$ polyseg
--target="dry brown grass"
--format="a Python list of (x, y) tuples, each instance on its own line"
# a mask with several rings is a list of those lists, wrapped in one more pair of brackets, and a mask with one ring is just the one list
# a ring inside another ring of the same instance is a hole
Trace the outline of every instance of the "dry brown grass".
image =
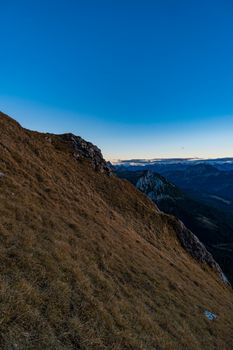
[[(24, 130), (5, 115), (0, 114), (0, 171), (6, 175), (0, 179), (0, 349), (30, 349), (136, 350), (142, 349), (181, 350), (211, 349), (228, 350), (233, 349), (232, 317), (233, 313), (233, 295), (230, 289), (225, 287), (208, 267), (198, 265), (181, 247), (176, 238), (170, 219), (158, 211), (148, 199), (127, 182), (95, 172), (87, 161), (77, 162), (69, 151), (57, 142), (56, 136), (52, 136), (52, 143), (47, 141), (45, 135)], [(202, 313), (206, 309), (215, 312), (218, 317), (216, 321), (208, 321)]]

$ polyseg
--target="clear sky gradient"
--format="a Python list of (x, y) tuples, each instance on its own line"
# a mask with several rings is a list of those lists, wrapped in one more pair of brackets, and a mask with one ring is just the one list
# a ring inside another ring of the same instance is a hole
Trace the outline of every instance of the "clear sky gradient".
[(30, 129), (60, 133), (70, 131), (90, 140), (101, 148), (106, 158), (113, 159), (171, 157), (210, 157), (233, 156), (233, 2), (228, 0), (61, 0), (0, 0), (0, 110), (14, 117), (24, 126)]

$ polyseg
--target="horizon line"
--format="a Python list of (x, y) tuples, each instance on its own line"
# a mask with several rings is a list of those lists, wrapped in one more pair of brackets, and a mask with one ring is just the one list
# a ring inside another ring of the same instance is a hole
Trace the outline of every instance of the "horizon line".
[(153, 162), (167, 160), (213, 160), (232, 159), (233, 162), (233, 154), (230, 158), (229, 156), (223, 157), (203, 157), (205, 158), (199, 157), (169, 157), (151, 158), (139, 158), (117, 159), (110, 159), (107, 161), (113, 162), (111, 163), (124, 162), (141, 162), (139, 161)]

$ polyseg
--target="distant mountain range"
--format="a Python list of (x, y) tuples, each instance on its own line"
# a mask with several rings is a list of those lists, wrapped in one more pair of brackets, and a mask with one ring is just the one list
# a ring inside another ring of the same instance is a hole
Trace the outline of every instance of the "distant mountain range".
[(195, 165), (187, 167), (186, 169), (180, 170), (163, 169), (162, 174), (168, 179), (178, 186), (196, 197), (201, 198), (209, 203), (214, 204), (214, 202), (217, 207), (221, 207), (225, 210), (233, 210), (233, 170), (220, 170), (212, 165), (205, 163), (200, 163)]
[(114, 163), (114, 168), (118, 171), (142, 171), (149, 170), (160, 174), (186, 192), (190, 195), (205, 202), (230, 214), (233, 214), (233, 158), (209, 159), (204, 160), (196, 159), (177, 159), (137, 160), (127, 160)]
[(113, 161), (114, 166), (121, 167), (121, 166), (128, 167), (133, 167), (138, 170), (145, 167), (147, 169), (158, 171), (164, 168), (169, 169), (183, 169), (189, 167), (190, 165), (205, 164), (209, 164), (214, 166), (220, 170), (233, 170), (233, 157), (223, 158), (210, 159), (190, 158), (165, 158), (167, 159), (162, 158), (146, 159), (139, 159), (121, 160)]

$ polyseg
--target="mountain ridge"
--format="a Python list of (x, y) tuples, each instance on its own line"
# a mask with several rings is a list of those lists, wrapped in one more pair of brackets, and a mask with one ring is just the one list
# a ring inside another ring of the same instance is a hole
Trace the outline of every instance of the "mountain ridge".
[[(96, 167), (90, 158), (74, 156), (73, 148), (62, 142), (59, 135), (52, 136), (52, 143), (48, 139), (48, 135), (24, 129), (5, 115), (0, 114), (0, 171), (3, 175), (0, 179), (0, 262), (0, 299), (0, 345), (2, 349), (81, 349), (85, 350), (130, 349), (136, 350), (158, 348), (162, 350), (187, 349), (227, 349), (233, 346), (233, 336), (231, 331), (232, 291), (219, 280), (215, 272), (207, 264), (198, 264), (181, 246), (176, 233), (179, 222), (170, 216), (160, 212), (150, 200), (127, 181), (121, 180)], [(206, 309), (217, 314), (217, 320), (211, 323), (204, 314)]]

